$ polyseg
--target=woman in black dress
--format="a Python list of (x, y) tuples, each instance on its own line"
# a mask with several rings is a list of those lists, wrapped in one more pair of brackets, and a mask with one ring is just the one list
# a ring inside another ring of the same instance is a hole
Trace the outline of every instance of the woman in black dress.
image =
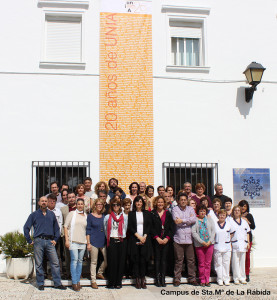
[(165, 280), (165, 275), (167, 263), (169, 246), (169, 241), (172, 240), (174, 231), (174, 222), (171, 213), (166, 209), (167, 205), (165, 200), (162, 196), (158, 196), (154, 198), (153, 206), (154, 208), (151, 213), (152, 215), (153, 226), (152, 230), (154, 254), (155, 269), (156, 279), (156, 286), (161, 287), (159, 286), (166, 287)]
[(133, 205), (133, 211), (128, 214), (128, 229), (130, 233), (129, 243), (130, 249), (130, 257), (132, 261), (133, 265), (133, 274), (136, 280), (136, 288), (139, 289), (141, 288), (146, 289), (146, 283), (145, 279), (146, 267), (151, 255), (151, 234), (152, 222), (151, 213), (145, 210), (145, 203), (142, 197), (138, 195), (134, 200)]

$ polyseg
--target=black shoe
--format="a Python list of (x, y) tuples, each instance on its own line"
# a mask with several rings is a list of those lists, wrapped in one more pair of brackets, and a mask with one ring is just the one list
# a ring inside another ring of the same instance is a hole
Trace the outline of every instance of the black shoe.
[(109, 289), (114, 289), (114, 286), (112, 285), (107, 285), (106, 288)]
[(44, 290), (44, 285), (40, 285), (39, 287), (38, 285), (38, 290), (42, 290), (40, 291)]
[(161, 274), (160, 277), (161, 286), (164, 287), (166, 287), (165, 279), (165, 275), (163, 274)]
[(161, 287), (161, 275), (159, 274), (157, 274), (155, 278), (155, 284), (157, 287)]
[(246, 275), (246, 282), (250, 282), (250, 276), (248, 275)]
[(54, 287), (55, 289), (66, 290), (67, 288), (65, 286), (61, 285)]
[(198, 282), (195, 280), (190, 282), (189, 283), (189, 284), (195, 286), (199, 286)]

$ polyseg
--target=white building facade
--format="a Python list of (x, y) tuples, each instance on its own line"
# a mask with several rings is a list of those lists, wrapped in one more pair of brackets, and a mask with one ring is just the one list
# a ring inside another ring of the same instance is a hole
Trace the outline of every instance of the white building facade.
[[(254, 259), (254, 267), (277, 267), (276, 243), (273, 224), (277, 194), (273, 185), (277, 178), (276, 146), (277, 142), (276, 96), (277, 88), (277, 41), (276, 28), (277, 2), (272, 0), (261, 1), (179, 0), (154, 0), (152, 4), (152, 18), (154, 165), (154, 182), (147, 182), (155, 185), (174, 183), (164, 175), (163, 163), (181, 162), (194, 167), (211, 169), (209, 185), (218, 181), (223, 184), (224, 194), (233, 198), (233, 168), (270, 168), (271, 198), (271, 207), (250, 209), (256, 221)], [(100, 0), (77, 1), (57, 0), (17, 1), (6, 1), (1, 11), (2, 31), (2, 45), (0, 49), (1, 105), (1, 167), (0, 180), (2, 188), (2, 208), (0, 214), (0, 234), (17, 229), (21, 230), (31, 210), (31, 202), (36, 196), (39, 166), (61, 168), (61, 162), (79, 162), (84, 168), (78, 170), (91, 177), (94, 183), (100, 180), (99, 103), (99, 86)], [(251, 102), (245, 103), (244, 92), (247, 85), (243, 71), (253, 61), (261, 63), (266, 69), (261, 82)]]

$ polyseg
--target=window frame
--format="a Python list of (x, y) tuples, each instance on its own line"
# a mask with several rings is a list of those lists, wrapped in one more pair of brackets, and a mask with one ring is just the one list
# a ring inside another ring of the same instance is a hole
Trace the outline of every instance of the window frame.
[[(207, 16), (210, 12), (210, 8), (183, 7), (166, 5), (165, 5), (162, 8), (162, 10), (165, 14), (167, 28), (166, 33), (167, 33), (166, 40), (166, 52), (167, 57), (166, 62), (166, 72), (181, 72), (204, 73), (209, 73), (210, 69), (208, 65), (207, 40)], [(183, 24), (196, 23), (201, 26), (201, 39), (199, 47), (200, 51), (199, 50), (200, 55), (199, 59), (200, 61), (200, 66), (190, 66), (174, 65), (172, 64), (171, 47), (171, 29), (170, 23), (174, 23), (172, 22), (185, 23)]]
[[(75, 69), (84, 70), (86, 65), (85, 61), (84, 44), (84, 34), (85, 30), (84, 25), (85, 24), (84, 19), (84, 10), (74, 11), (66, 11), (54, 9), (43, 9), (42, 14), (43, 12), (43, 21), (42, 19), (43, 25), (42, 24), (43, 32), (43, 37), (41, 43), (41, 59), (39, 65), (40, 68), (44, 68), (49, 69), (53, 68), (58, 69)], [(59, 18), (62, 20), (66, 19), (70, 20), (71, 19), (80, 19), (81, 25), (81, 41), (80, 58), (80, 62), (62, 61), (51, 61), (47, 60), (46, 46), (47, 36), (47, 18), (51, 18), (59, 20)]]

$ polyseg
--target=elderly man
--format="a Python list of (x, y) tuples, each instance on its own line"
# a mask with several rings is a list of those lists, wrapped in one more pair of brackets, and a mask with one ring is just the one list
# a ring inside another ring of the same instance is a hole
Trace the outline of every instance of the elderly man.
[[(59, 262), (55, 247), (56, 244), (60, 236), (60, 230), (55, 214), (51, 211), (47, 209), (48, 199), (44, 196), (40, 198), (38, 203), (40, 208), (36, 211), (30, 214), (24, 226), (24, 234), (26, 239), (28, 243), (34, 245), (34, 254), (36, 269), (36, 279), (39, 290), (44, 290), (44, 281), (43, 258), (45, 252), (50, 263), (55, 288), (63, 290), (67, 288), (61, 284), (61, 279)], [(31, 227), (35, 228), (34, 229), (34, 241), (31, 240), (30, 233)]]
[(195, 212), (193, 208), (187, 205), (188, 201), (187, 195), (184, 193), (179, 193), (178, 196), (178, 206), (175, 206), (172, 211), (173, 220), (175, 221), (176, 225), (176, 231), (174, 237), (173, 236), (174, 244), (175, 263), (174, 272), (174, 286), (179, 286), (181, 281), (181, 276), (184, 257), (185, 252), (187, 262), (188, 272), (188, 280), (191, 285), (197, 286), (198, 284), (196, 280), (195, 265), (195, 260), (193, 243), (192, 238), (192, 225), (197, 221)]
[(192, 192), (192, 186), (190, 182), (185, 182), (183, 186), (183, 188), (185, 192), (186, 196), (187, 195), (189, 201), (193, 196), (197, 195), (196, 194)]
[(216, 198), (220, 199), (222, 206), (222, 208), (225, 208), (225, 203), (227, 199), (231, 199), (229, 197), (223, 194), (223, 187), (221, 183), (216, 183), (214, 187), (215, 191), (215, 196), (214, 194), (211, 198), (211, 202), (212, 201)]

